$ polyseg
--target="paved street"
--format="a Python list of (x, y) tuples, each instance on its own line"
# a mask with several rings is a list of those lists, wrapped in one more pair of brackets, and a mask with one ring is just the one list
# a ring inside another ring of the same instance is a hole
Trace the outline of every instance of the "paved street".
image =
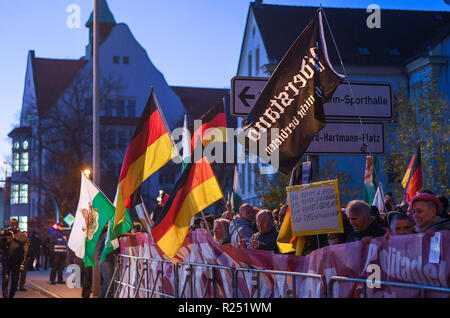
[[(42, 271), (31, 271), (27, 273), (26, 287), (27, 291), (17, 291), (15, 298), (81, 298), (81, 288), (70, 288), (65, 284), (60, 284), (50, 285), (48, 284), (50, 272), (50, 270), (45, 271), (41, 270)], [(64, 273), (64, 280), (66, 280), (70, 273)]]

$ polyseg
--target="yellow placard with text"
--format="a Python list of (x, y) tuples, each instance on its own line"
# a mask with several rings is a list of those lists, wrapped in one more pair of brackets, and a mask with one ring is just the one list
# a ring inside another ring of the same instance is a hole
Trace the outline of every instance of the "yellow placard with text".
[(339, 196), (338, 179), (324, 181), (287, 187), (288, 204), (290, 208), (292, 221), (292, 227), (293, 235), (298, 236), (302, 236), (333, 233), (343, 233), (343, 222)]

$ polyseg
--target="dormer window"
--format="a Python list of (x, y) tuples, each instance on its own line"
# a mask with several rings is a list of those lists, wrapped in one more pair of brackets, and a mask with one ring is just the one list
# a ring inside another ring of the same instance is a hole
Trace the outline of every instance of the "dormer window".
[(398, 48), (390, 48), (392, 49), (388, 49), (388, 54), (391, 56), (400, 56), (400, 52), (399, 52)]
[(368, 48), (364, 47), (360, 47), (359, 49), (358, 47), (358, 51), (360, 55), (370, 55), (370, 52)]

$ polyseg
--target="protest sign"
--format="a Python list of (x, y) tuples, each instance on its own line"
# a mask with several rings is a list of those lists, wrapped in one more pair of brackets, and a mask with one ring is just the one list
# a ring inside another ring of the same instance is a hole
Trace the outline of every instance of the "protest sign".
[(314, 183), (287, 187), (288, 198), (288, 202), (291, 212), (293, 231), (294, 236), (300, 236), (331, 233), (343, 233), (343, 227), (338, 188), (338, 180), (330, 180)]

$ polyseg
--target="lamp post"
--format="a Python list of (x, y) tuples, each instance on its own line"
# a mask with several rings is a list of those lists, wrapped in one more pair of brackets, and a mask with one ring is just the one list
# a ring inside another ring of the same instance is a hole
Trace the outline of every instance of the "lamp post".
[[(7, 163), (6, 161), (2, 161), (4, 168), (5, 175), (4, 180), (5, 180), (3, 184), (3, 193), (4, 197), (3, 208), (3, 221), (5, 220), (6, 216), (7, 198), (6, 189), (7, 171)], [(3, 224), (0, 225), (3, 226)]]
[[(94, 183), (100, 186), (100, 126), (98, 109), (99, 111), (99, 44), (100, 40), (99, 17), (99, 0), (94, 0), (93, 21), (93, 152), (93, 179)], [(94, 298), (98, 298), (100, 294), (100, 289), (101, 279), (99, 269), (99, 260), (96, 258), (96, 265), (92, 270), (92, 293)]]

